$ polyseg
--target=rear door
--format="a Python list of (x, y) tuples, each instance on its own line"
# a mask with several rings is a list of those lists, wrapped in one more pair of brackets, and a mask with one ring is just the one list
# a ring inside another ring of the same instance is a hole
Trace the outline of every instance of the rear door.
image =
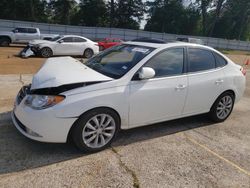
[(28, 40), (25, 42), (29, 42), (31, 40), (39, 39), (40, 38), (40, 34), (36, 31), (38, 30), (34, 28), (27, 28), (27, 36), (26, 40)]
[(216, 62), (215, 57), (212, 51), (206, 49), (200, 48), (195, 48), (191, 47), (193, 48), (188, 48), (188, 81), (189, 85), (186, 102), (183, 113), (184, 115), (191, 114), (198, 114), (208, 112), (210, 108), (219, 95), (225, 90), (224, 81), (224, 75), (223, 68), (221, 67), (216, 68)]

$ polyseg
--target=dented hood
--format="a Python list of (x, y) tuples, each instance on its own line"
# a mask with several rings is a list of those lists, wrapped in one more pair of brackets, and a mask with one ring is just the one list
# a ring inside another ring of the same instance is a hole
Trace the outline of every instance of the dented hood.
[(53, 44), (57, 42), (46, 40), (36, 39), (38, 40), (31, 40), (29, 43), (29, 45), (37, 45), (46, 43), (47, 44)]
[(49, 58), (44, 64), (38, 72), (34, 75), (31, 86), (31, 90), (46, 88), (52, 88), (64, 85), (72, 84), (77, 83), (86, 83), (91, 82), (108, 81), (113, 79), (111, 78), (106, 76), (100, 73), (99, 73), (83, 64), (79, 61), (73, 58), (69, 57), (58, 57), (54, 58)]

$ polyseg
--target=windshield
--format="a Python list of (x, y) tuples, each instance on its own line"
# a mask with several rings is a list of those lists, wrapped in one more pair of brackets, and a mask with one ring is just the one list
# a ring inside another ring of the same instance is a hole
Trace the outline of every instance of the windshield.
[(61, 38), (63, 37), (61, 36), (57, 36), (49, 40), (52, 41), (56, 41)]
[(90, 59), (86, 62), (86, 65), (91, 68), (100, 73), (112, 78), (116, 79), (120, 78), (124, 75), (141, 60), (150, 53), (154, 50), (154, 48), (135, 45), (123, 44), (121, 45), (115, 46), (106, 50), (105, 51)]

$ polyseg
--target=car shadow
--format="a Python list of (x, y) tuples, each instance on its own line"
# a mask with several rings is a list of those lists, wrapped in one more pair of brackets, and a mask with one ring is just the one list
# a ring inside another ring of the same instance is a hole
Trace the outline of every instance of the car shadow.
[[(31, 169), (64, 161), (81, 157), (89, 154), (83, 153), (77, 150), (72, 143), (62, 144), (42, 143), (30, 140), (25, 137), (18, 132), (12, 123), (6, 124), (0, 124), (0, 169), (0, 175), (2, 174), (20, 171), (22, 170)], [(112, 145), (113, 147), (120, 146), (128, 145), (133, 143), (160, 137), (200, 127), (207, 126), (213, 124), (203, 115), (169, 121), (148, 126), (128, 130), (119, 132), (119, 135)]]

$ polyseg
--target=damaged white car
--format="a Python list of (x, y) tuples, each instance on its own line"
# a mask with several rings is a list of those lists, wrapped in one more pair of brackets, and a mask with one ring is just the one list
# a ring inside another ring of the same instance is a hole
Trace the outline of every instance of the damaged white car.
[(31, 85), (23, 87), (18, 94), (12, 115), (12, 119), (17, 129), (25, 136), (38, 141), (64, 143), (70, 136), (80, 150), (97, 151), (107, 147), (115, 137), (120, 129), (128, 129), (136, 127), (198, 114), (208, 113), (212, 120), (219, 122), (226, 120), (232, 111), (235, 102), (239, 101), (245, 91), (245, 70), (240, 66), (235, 64), (220, 52), (205, 46), (187, 43), (172, 43), (162, 44), (135, 42), (129, 42), (110, 48), (90, 59), (84, 64), (70, 57), (49, 58), (33, 78)]
[(82, 56), (86, 58), (90, 58), (94, 55), (98, 53), (99, 53), (99, 49), (98, 44), (84, 37), (79, 36), (75, 35), (67, 35), (63, 36), (58, 36), (50, 40), (36, 40), (30, 41), (28, 45), (20, 52), (21, 57), (40, 56), (47, 58), (53, 56), (63, 56), (67, 55), (74, 56)]

